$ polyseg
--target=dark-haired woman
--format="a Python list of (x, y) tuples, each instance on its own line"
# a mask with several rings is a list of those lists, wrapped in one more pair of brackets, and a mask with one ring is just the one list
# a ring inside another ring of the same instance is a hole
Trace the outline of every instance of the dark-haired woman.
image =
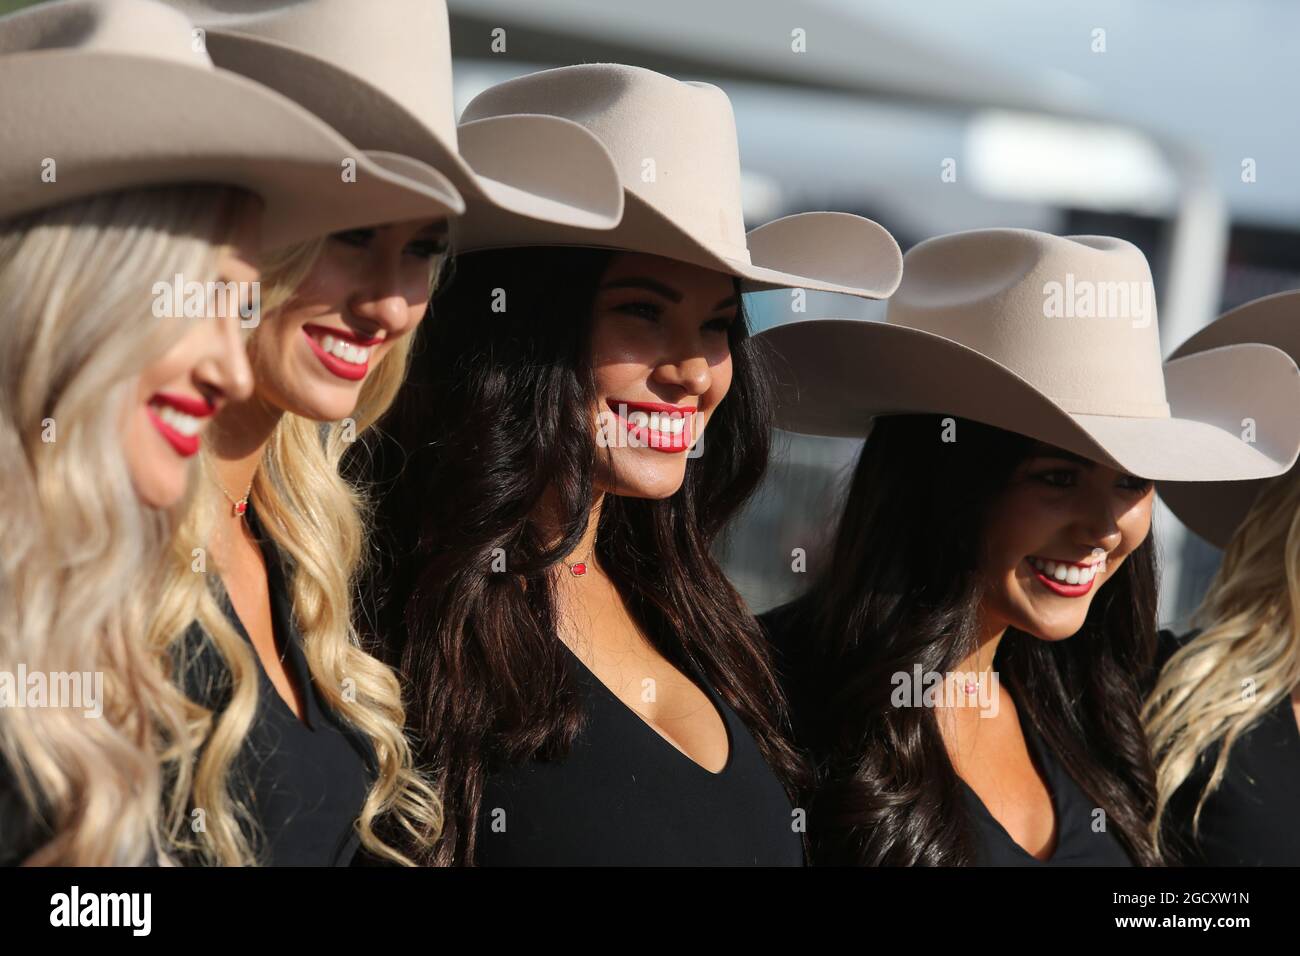
[[(409, 683), (414, 737), (442, 783), (444, 836), (432, 862), (451, 864), (800, 865), (803, 818), (790, 803), (802, 767), (783, 733), (784, 704), (759, 627), (709, 552), (715, 536), (756, 485), (767, 461), (769, 396), (739, 300), (742, 287), (806, 286), (880, 297), (896, 286), (900, 256), (885, 230), (859, 217), (810, 214), (756, 229), (747, 248), (739, 206), (739, 171), (731, 106), (720, 90), (629, 67), (596, 64), (538, 73), (489, 90), (469, 105), (466, 121), (503, 113), (552, 113), (580, 121), (611, 149), (625, 183), (625, 224), (607, 235), (499, 221), (499, 245), (525, 246), (466, 254), (425, 324), (410, 378), (385, 429), (395, 442), (372, 450), (390, 573), (374, 587), (383, 607), (377, 631)], [(824, 271), (781, 272), (821, 246), (829, 250)], [(491, 246), (481, 220), (466, 241)], [(835, 264), (857, 262), (852, 285)]]
[[(1146, 259), (1129, 243), (1102, 237), (1062, 238), (1024, 230), (983, 230), (929, 240), (905, 256), (905, 277), (882, 324), (823, 319), (779, 327), (759, 336), (777, 352), (779, 425), (808, 434), (867, 435), (834, 540), (806, 596), (765, 616), (789, 685), (799, 741), (814, 754), (818, 779), (808, 815), (814, 864), (1151, 865), (1161, 862), (1149, 835), (1156, 781), (1140, 718), (1143, 685), (1155, 652), (1157, 584), (1151, 522), (1153, 481), (1222, 480), (1277, 474), (1286, 468), (1300, 440), (1279, 397), (1299, 398), (1293, 363), (1278, 351), (1250, 344), (1162, 366)], [(1253, 408), (1263, 437), (1253, 445), (1215, 423), (1238, 421)], [(1110, 287), (1125, 289), (1124, 302), (1098, 302)]]

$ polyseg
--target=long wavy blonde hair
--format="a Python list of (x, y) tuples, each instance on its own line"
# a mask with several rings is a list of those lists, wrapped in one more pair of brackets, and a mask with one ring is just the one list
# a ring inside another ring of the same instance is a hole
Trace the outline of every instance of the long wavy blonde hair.
[[(375, 826), (381, 820), (417, 848), (432, 845), (442, 828), (442, 808), (436, 792), (413, 765), (398, 677), (389, 667), (363, 650), (353, 624), (351, 597), (360, 577), (369, 509), (364, 493), (341, 476), (341, 459), (351, 443), (380, 418), (393, 401), (406, 373), (411, 336), (403, 336), (365, 380), (353, 415), (342, 423), (320, 423), (286, 411), (274, 429), (253, 482), (250, 499), (264, 531), (291, 560), (288, 577), (294, 620), (303, 637), (312, 680), (333, 709), (371, 741), (378, 759), (378, 773), (356, 824), (363, 847), (381, 858), (409, 866), (414, 861), (380, 837)], [(164, 603), (168, 610), (162, 628), (184, 628), (195, 620), (231, 667), (230, 697), (196, 766), (192, 806), (205, 809), (206, 827), (187, 841), (187, 849), (205, 863), (248, 864), (259, 862), (258, 835), (250, 812), (229, 781), (231, 766), (251, 726), (257, 704), (257, 662), (249, 644), (238, 635), (218, 603), (220, 576), (193, 573), (195, 548), (205, 548), (225, 499), (210, 480), (180, 535)], [(263, 259), (262, 302), (265, 317), (250, 337), (250, 352), (259, 348), (259, 330), (274, 322), (276, 310), (290, 304), (328, 241), (323, 237)], [(432, 294), (438, 268), (429, 276)]]
[(1144, 710), (1144, 719), (1157, 764), (1157, 806), (1151, 834), (1159, 842), (1163, 818), (1171, 798), (1190, 775), (1202, 753), (1221, 743), (1209, 780), (1199, 796), (1193, 817), (1194, 833), (1199, 827), (1202, 806), (1222, 781), (1232, 747), (1258, 719), (1291, 694), (1300, 677), (1300, 468), (1267, 483), (1226, 549), (1222, 564), (1193, 620), (1204, 630), (1169, 659)]
[(165, 791), (188, 786), (186, 768), (206, 722), (173, 682), (171, 638), (157, 639), (150, 625), (157, 579), (177, 517), (146, 507), (137, 497), (122, 448), (122, 421), (136, 400), (140, 373), (180, 339), (186, 320), (156, 318), (152, 313), (153, 283), (182, 275), (206, 282), (214, 279), (246, 194), (226, 188), (183, 186), (105, 194), (0, 223), (0, 297), (5, 345), (0, 351), (0, 481), (9, 503), (0, 513), (0, 669), (56, 674), (103, 674), (102, 716), (95, 720), (72, 706), (0, 707), (0, 752), (10, 787), (40, 832), (0, 835), (41, 844), (20, 849), (26, 864), (129, 865), (168, 860), (162, 807), (175, 801)]

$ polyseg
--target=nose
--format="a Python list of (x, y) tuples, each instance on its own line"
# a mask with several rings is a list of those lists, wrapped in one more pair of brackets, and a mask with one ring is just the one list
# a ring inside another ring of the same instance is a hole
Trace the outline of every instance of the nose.
[(211, 320), (215, 327), (210, 348), (202, 361), (195, 366), (194, 376), (200, 391), (212, 398), (214, 393), (234, 401), (243, 401), (252, 395), (254, 383), (252, 370), (247, 355), (245, 340), (237, 317), (219, 317)]
[(1078, 522), (1077, 538), (1080, 545), (1087, 548), (1102, 547), (1109, 553), (1118, 547), (1122, 540), (1122, 533), (1117, 518), (1130, 505), (1114, 493), (1099, 491), (1093, 494), (1082, 496), (1083, 505)]
[(708, 391), (711, 384), (711, 369), (708, 359), (704, 356), (699, 354), (680, 357), (658, 364), (652, 374), (652, 380), (682, 391), (689, 395), (700, 395)]
[(395, 337), (410, 330), (420, 320), (427, 305), (428, 289), (427, 275), (421, 275), (418, 282), (403, 274), (400, 249), (392, 249), (376, 244), (366, 280), (349, 296), (348, 307), (353, 316), (365, 322), (369, 327), (366, 332), (384, 331), (388, 337)]

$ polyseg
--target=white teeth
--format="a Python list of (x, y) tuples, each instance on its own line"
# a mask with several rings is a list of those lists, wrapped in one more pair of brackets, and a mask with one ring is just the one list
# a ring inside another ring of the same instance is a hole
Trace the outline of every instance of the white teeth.
[(327, 334), (322, 336), (319, 343), (321, 348), (324, 352), (351, 364), (364, 364), (368, 359), (371, 349), (357, 346), (341, 338)]
[(167, 425), (186, 437), (197, 435), (202, 428), (202, 422), (199, 418), (182, 412), (168, 405), (154, 404), (153, 408), (160, 419)]
[(666, 439), (683, 434), (687, 423), (687, 415), (692, 413), (661, 412), (657, 411), (648, 413), (642, 410), (637, 410), (626, 413), (625, 417), (629, 426), (652, 431), (662, 438)]
[(1071, 584), (1088, 584), (1096, 575), (1106, 572), (1106, 565), (1104, 559), (1092, 565), (1084, 566), (1062, 563), (1031, 556), (1027, 559), (1033, 567), (1046, 576), (1061, 582)]

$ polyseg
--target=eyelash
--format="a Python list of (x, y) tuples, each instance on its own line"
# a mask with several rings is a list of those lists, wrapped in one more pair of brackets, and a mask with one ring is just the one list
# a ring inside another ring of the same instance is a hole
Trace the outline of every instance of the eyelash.
[[(423, 240), (414, 240), (405, 247), (404, 253), (411, 254), (423, 259), (431, 259), (444, 253), (447, 249), (447, 241), (440, 239), (425, 239)], [(375, 235), (375, 230), (361, 228), (334, 233), (332, 237), (345, 244), (358, 248), (368, 248)]]
[(616, 307), (615, 310), (646, 319), (656, 320), (662, 315), (662, 310), (658, 305), (648, 302), (631, 302)]
[[(629, 302), (615, 307), (615, 311), (647, 319), (656, 321), (661, 317), (663, 310), (659, 305), (651, 302)], [(718, 318), (705, 323), (704, 327), (716, 331), (727, 333), (735, 318)]]
[[(1057, 468), (1037, 473), (1033, 477), (1038, 481), (1050, 487), (1058, 489), (1073, 487), (1073, 484), (1063, 484), (1053, 480), (1048, 476), (1067, 476), (1072, 479), (1078, 474), (1074, 470)], [(1153, 485), (1151, 481), (1133, 476), (1126, 476), (1120, 480), (1123, 488), (1135, 494), (1144, 494)]]

